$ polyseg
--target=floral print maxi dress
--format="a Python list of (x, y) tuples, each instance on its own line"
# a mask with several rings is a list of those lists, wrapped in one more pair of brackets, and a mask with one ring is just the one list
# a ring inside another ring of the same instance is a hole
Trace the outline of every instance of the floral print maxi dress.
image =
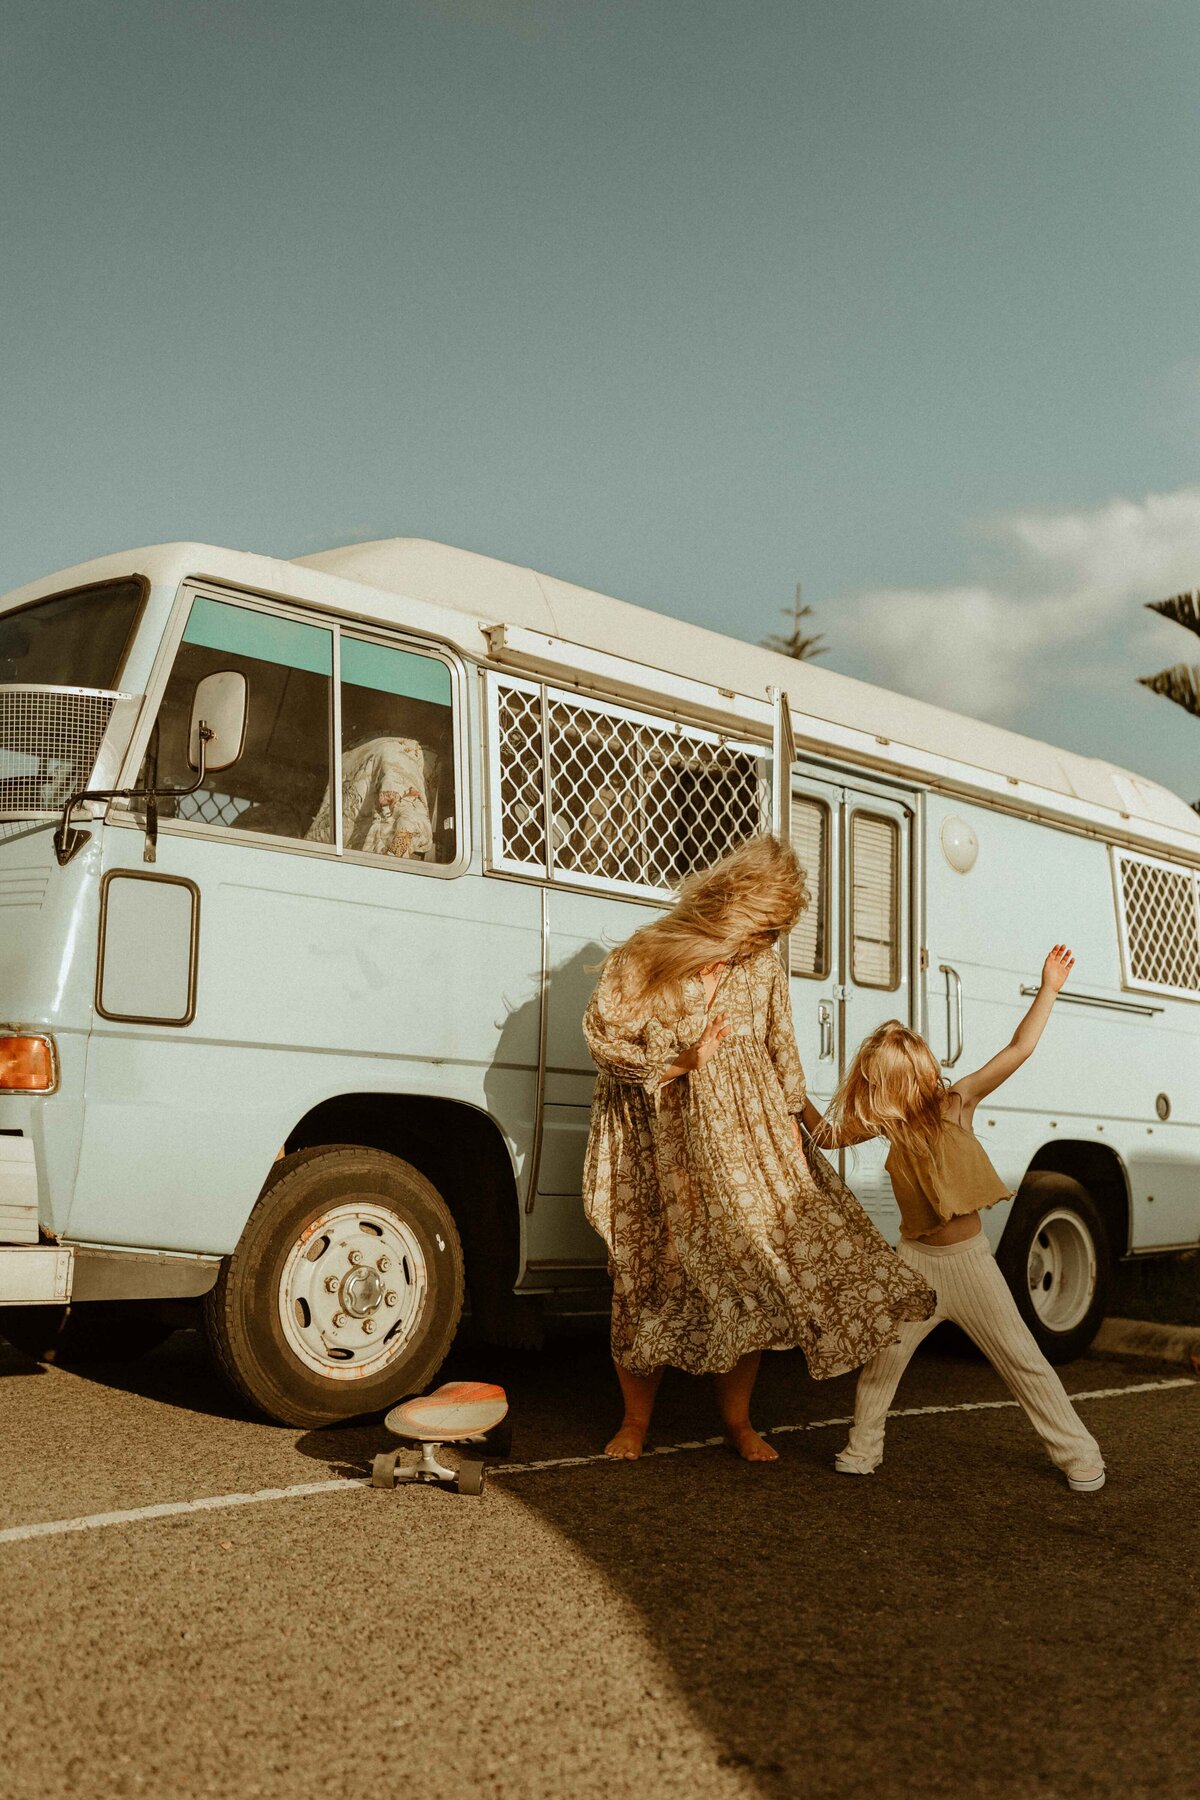
[[(700, 977), (684, 983), (684, 1013), (671, 1025), (654, 1018), (631, 1024), (619, 1011), (613, 978), (605, 970), (585, 1014), (584, 1033), (598, 1071), (585, 1170), (584, 1195), (588, 1220), (607, 1242), (613, 1287), (612, 1350), (617, 1363), (643, 1376), (666, 1364), (694, 1373), (727, 1371), (748, 1351), (802, 1347), (813, 1377), (845, 1374), (897, 1339), (900, 1322), (931, 1317), (936, 1297), (920, 1277), (893, 1252), (828, 1162), (814, 1151), (809, 1159), (795, 1141), (791, 1117), (803, 1109), (806, 1089), (793, 1029), (786, 977), (775, 954), (765, 951), (726, 966), (708, 1010)], [(711, 1012), (723, 1014), (731, 1030), (704, 1067), (662, 1086), (662, 1076), (679, 1053), (698, 1043)]]

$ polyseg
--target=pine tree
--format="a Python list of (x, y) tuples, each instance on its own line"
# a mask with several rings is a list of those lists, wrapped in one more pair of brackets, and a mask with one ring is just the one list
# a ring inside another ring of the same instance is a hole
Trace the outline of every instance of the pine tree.
[(825, 653), (826, 644), (820, 635), (812, 635), (805, 630), (805, 621), (813, 617), (813, 608), (802, 602), (802, 583), (796, 583), (794, 607), (781, 609), (781, 615), (790, 622), (791, 629), (785, 633), (771, 634), (762, 641), (763, 646), (796, 660), (811, 660)]

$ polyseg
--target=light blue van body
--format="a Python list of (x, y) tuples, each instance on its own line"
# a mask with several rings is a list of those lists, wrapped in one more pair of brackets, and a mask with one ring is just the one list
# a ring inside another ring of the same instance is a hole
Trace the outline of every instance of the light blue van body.
[[(760, 764), (759, 814), (739, 829), (770, 828), (772, 785), (809, 873), (815, 904), (791, 945), (793, 1015), (812, 1094), (825, 1100), (859, 1038), (893, 1015), (924, 1029), (948, 1073), (979, 1064), (1012, 1034), (1051, 942), (1074, 944), (1078, 972), (1037, 1056), (981, 1113), (976, 1129), (1014, 1193), (1033, 1169), (1067, 1174), (1097, 1200), (1116, 1255), (1200, 1242), (1200, 949), (1196, 905), (1200, 823), (1174, 795), (1060, 753), (486, 559), (401, 540), (395, 582), (372, 584), (349, 551), (301, 565), (183, 543), (103, 559), (9, 595), (0, 616), (61, 591), (138, 574), (147, 592), (115, 686), (122, 696), (100, 758), (110, 787), (134, 787), (181, 643), (217, 656), (228, 609), (250, 608), (236, 628), (251, 646), (297, 627), (322, 639), (288, 667), (321, 680), (325, 657), (383, 668), (391, 649), (412, 651), (397, 692), (453, 708), (454, 750), (441, 753), (447, 854), (429, 862), (163, 814), (151, 863), (143, 805), (84, 803), (74, 814), (88, 841), (61, 867), (54, 846), (57, 812), (0, 811), (0, 1034), (49, 1033), (59, 1065), (52, 1093), (0, 1092), (1, 1242), (31, 1243), (2, 1222), (34, 1204), (42, 1242), (216, 1259), (231, 1253), (280, 1150), (342, 1139), (349, 1120), (374, 1119), (377, 1140), (436, 1163), (457, 1134), (476, 1146), (489, 1193), (459, 1197), (502, 1214), (511, 1285), (530, 1292), (575, 1286), (603, 1268), (603, 1247), (584, 1219), (579, 1192), (593, 1076), (579, 1025), (598, 961), (666, 900), (664, 883), (602, 874), (606, 829), (596, 795), (627, 815), (633, 802), (592, 772), (558, 771), (560, 820), (503, 797), (523, 776), (503, 733), (527, 698), (542, 722), (579, 704), (590, 719), (569, 741), (587, 747), (610, 715), (624, 731), (735, 739)], [(894, 1239), (899, 1222), (877, 1145), (848, 1157), (845, 1171), (868, 1210)], [(786, 774), (772, 755), (771, 683), (785, 689), (798, 748)], [(550, 866), (570, 837), (570, 780), (584, 782), (579, 843), (564, 874)], [(0, 1298), (21, 1301), (20, 1277), (10, 1272)], [(998, 1243), (1011, 1208), (986, 1216)]]

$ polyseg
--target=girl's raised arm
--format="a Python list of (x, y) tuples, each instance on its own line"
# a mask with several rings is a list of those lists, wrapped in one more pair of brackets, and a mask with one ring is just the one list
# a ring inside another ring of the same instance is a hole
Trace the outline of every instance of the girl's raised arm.
[(949, 1091), (960, 1096), (966, 1108), (971, 1109), (982, 1099), (996, 1090), (1027, 1060), (1037, 1046), (1058, 994), (1068, 977), (1074, 962), (1073, 953), (1065, 945), (1056, 945), (1046, 958), (1038, 993), (1007, 1046), (978, 1070), (955, 1081)]

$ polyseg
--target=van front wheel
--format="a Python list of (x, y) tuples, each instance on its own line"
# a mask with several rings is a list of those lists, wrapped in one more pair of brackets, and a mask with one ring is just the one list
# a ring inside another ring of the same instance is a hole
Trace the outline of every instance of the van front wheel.
[(1037, 1171), (1027, 1177), (1018, 1194), (996, 1257), (1015, 1298), (1018, 1308), (1050, 1363), (1064, 1363), (1082, 1354), (1094, 1337), (1107, 1309), (1112, 1277), (1111, 1252), (1103, 1218), (1087, 1190), (1067, 1175)]
[(457, 1230), (445, 1201), (419, 1171), (399, 1158), (374, 1149), (343, 1145), (303, 1150), (276, 1166), (214, 1288), (205, 1298), (205, 1330), (219, 1369), (236, 1391), (271, 1418), (290, 1426), (313, 1427), (384, 1409), (427, 1385), (448, 1352), (461, 1316), (464, 1288), (463, 1256)]

